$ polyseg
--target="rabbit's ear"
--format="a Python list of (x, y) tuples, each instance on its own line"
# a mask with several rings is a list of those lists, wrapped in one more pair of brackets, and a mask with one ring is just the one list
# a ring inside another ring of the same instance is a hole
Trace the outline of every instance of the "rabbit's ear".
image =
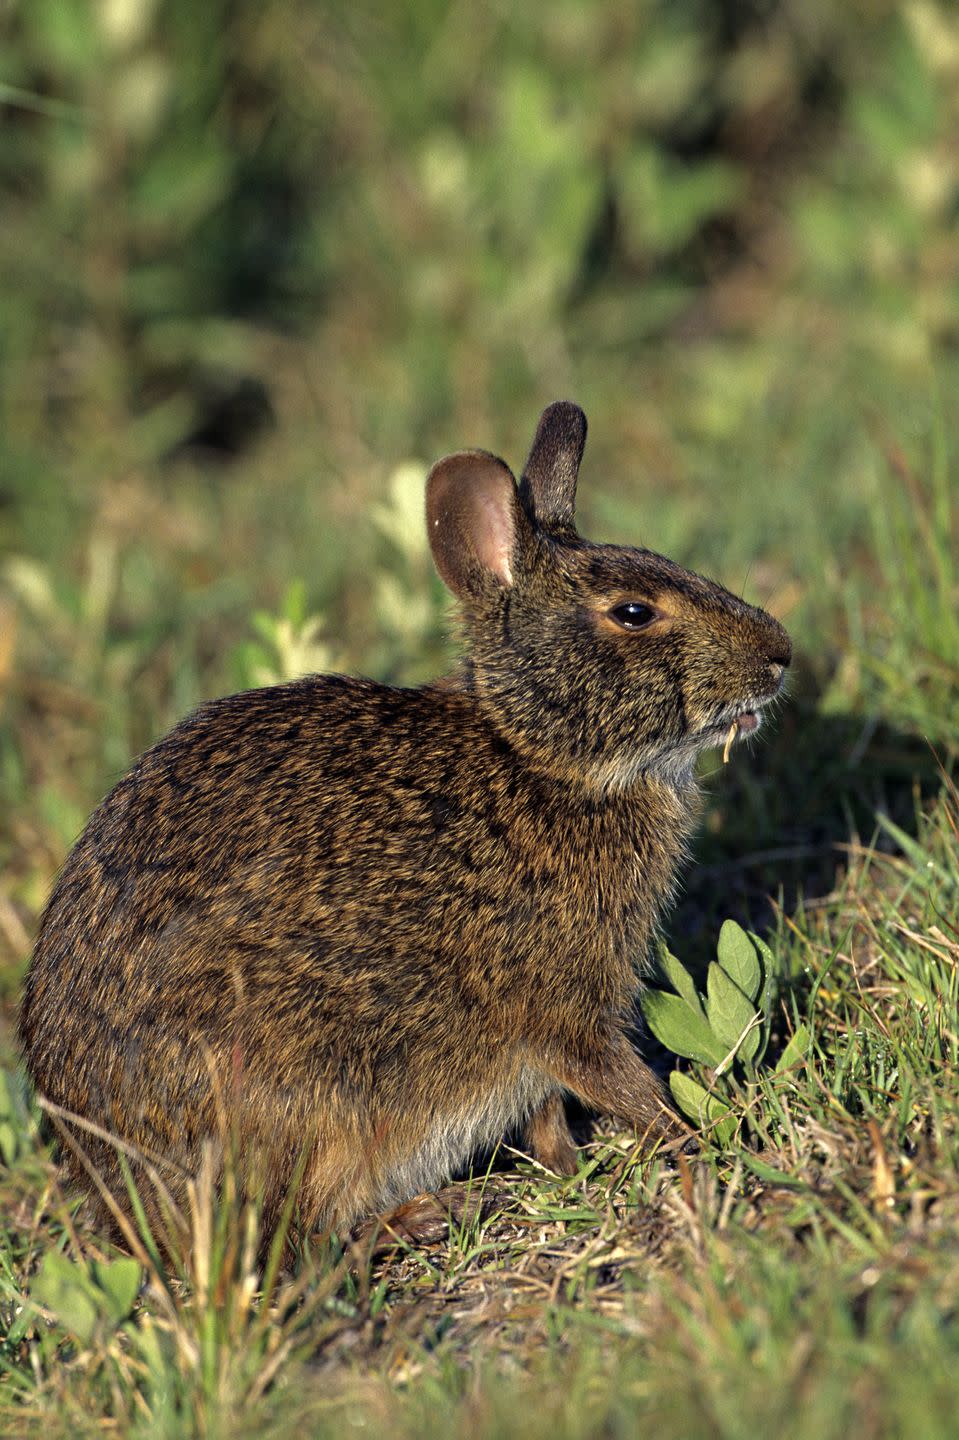
[(584, 412), (573, 402), (562, 401), (551, 404), (542, 414), (523, 473), (519, 491), (521, 500), (537, 527), (543, 530), (568, 530), (573, 528), (577, 477), (586, 441), (587, 423)]
[(446, 586), (463, 600), (489, 590), (491, 581), (500, 588), (511, 588), (519, 550), (530, 527), (518, 501), (515, 479), (505, 462), (484, 451), (464, 451), (449, 456), (435, 464), (428, 477), (426, 491), (427, 530), (434, 561)]

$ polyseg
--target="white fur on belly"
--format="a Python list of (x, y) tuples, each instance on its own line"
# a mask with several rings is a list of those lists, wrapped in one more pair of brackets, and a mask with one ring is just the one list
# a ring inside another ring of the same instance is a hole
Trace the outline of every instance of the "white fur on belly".
[(417, 1194), (435, 1190), (448, 1183), (454, 1173), (476, 1152), (493, 1146), (511, 1128), (523, 1122), (531, 1112), (555, 1087), (555, 1082), (541, 1073), (524, 1067), (520, 1073), (465, 1108), (451, 1112), (437, 1110), (428, 1137), (412, 1155), (385, 1177), (376, 1208), (385, 1209), (399, 1205)]

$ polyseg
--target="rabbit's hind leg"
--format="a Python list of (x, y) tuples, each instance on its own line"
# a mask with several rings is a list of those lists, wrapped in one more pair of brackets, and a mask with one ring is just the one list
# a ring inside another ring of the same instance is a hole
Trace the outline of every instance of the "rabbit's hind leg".
[(296, 1209), (299, 1224), (307, 1233), (320, 1234), (334, 1231), (342, 1235), (346, 1234), (356, 1218), (376, 1208), (378, 1186), (367, 1148), (357, 1132), (347, 1128), (326, 1128), (314, 1138), (307, 1156), (298, 1187)]

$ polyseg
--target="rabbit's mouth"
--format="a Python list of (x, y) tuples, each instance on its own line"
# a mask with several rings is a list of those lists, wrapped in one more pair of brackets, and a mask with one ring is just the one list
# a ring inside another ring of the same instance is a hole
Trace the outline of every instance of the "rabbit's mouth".
[(736, 717), (732, 723), (736, 730), (740, 734), (746, 734), (756, 731), (759, 727), (761, 723), (761, 717), (756, 711), (750, 710), (746, 710)]
[(749, 705), (754, 708), (727, 707), (721, 715), (700, 732), (700, 741), (708, 748), (724, 740), (723, 763), (728, 762), (732, 745), (743, 736), (757, 732), (762, 722), (758, 704), (752, 700)]
[(747, 691), (742, 700), (720, 706), (710, 721), (700, 732), (700, 740), (708, 747), (724, 739), (724, 761), (728, 760), (731, 747), (735, 741), (758, 731), (763, 719), (761, 711), (780, 696), (783, 690), (786, 661), (770, 660), (768, 667), (770, 685), (768, 689)]
[(693, 782), (697, 755), (704, 750), (724, 744), (727, 757), (734, 740), (758, 730), (762, 722), (759, 710), (766, 700), (753, 698), (741, 705), (726, 705), (707, 723), (687, 732), (679, 741), (651, 755), (647, 752), (608, 761), (594, 772), (593, 778), (603, 789), (616, 791), (628, 788), (643, 771), (651, 772), (680, 789), (686, 789)]
[(726, 707), (717, 718), (704, 727), (700, 733), (704, 737), (721, 737), (729, 735), (733, 738), (752, 733), (758, 730), (762, 722), (762, 717), (759, 711), (759, 706), (754, 700), (748, 709), (730, 706)]
[(753, 711), (744, 711), (733, 720), (727, 734), (723, 754), (723, 760), (724, 764), (728, 762), (732, 745), (739, 735), (752, 732), (758, 729), (761, 722), (758, 714)]

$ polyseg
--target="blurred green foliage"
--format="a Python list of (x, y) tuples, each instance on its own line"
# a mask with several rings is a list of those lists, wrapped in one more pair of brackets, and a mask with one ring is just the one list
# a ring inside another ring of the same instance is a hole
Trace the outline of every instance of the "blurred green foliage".
[[(292, 0), (9, 0), (2, 34), (0, 182), (4, 199), (2, 312), (4, 488), (9, 496), (56, 466), (68, 487), (123, 466), (152, 464), (191, 449), (241, 454), (273, 413), (286, 410), (282, 370), (315, 364), (318, 415), (355, 426), (371, 447), (393, 453), (473, 430), (525, 427), (541, 397), (572, 388), (616, 411), (608, 385), (643, 373), (667, 344), (772, 335), (780, 345), (818, 348), (839, 311), (843, 351), (908, 368), (927, 359), (929, 342), (953, 342), (959, 321), (954, 234), (959, 178), (959, 34), (953, 9), (930, 0), (862, 0), (839, 7), (824, 0), (570, 0), (533, 8), (427, 0), (397, 8)], [(740, 378), (695, 397), (688, 423), (711, 431), (736, 428), (767, 387), (747, 362)]]

